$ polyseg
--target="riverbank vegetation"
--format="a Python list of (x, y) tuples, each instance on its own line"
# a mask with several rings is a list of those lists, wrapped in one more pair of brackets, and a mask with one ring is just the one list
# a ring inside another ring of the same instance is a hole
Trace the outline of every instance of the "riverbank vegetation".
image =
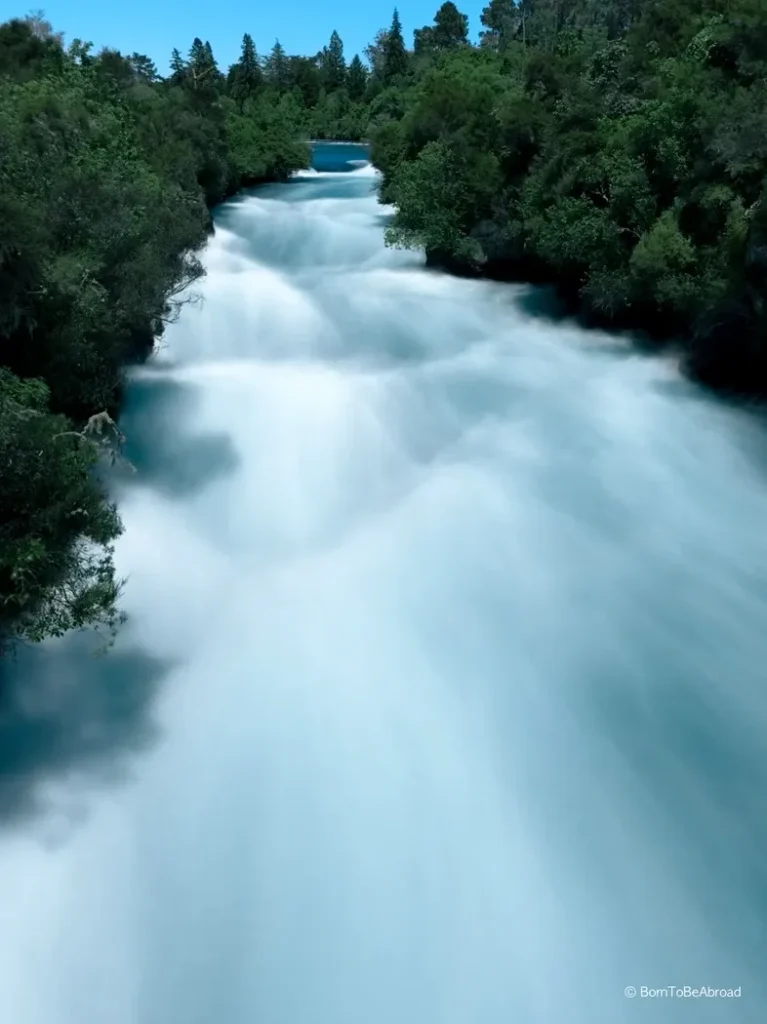
[(480, 45), (469, 45), (466, 19), (451, 2), (441, 5), (433, 24), (417, 32), (406, 69), (392, 83), (397, 94), (387, 101), (394, 115), (372, 125), (373, 160), (382, 171), (381, 197), (397, 209), (388, 237), (391, 244), (424, 249), (430, 262), (466, 273), (483, 273), (500, 278), (552, 282), (589, 321), (641, 329), (658, 338), (682, 338), (692, 374), (714, 387), (765, 395), (767, 386), (767, 4), (757, 0), (494, 0), (483, 9)]
[(310, 162), (298, 103), (256, 79), (247, 47), (227, 78), (218, 69), (209, 46), (196, 39), (185, 60), (175, 53), (171, 75), (162, 80), (150, 58), (105, 50), (98, 54), (77, 39), (68, 48), (41, 17), (33, 17), (0, 25), (0, 646), (16, 640), (37, 640), (87, 625), (115, 628), (120, 584), (115, 576), (111, 545), (121, 530), (119, 517), (103, 486), (97, 464), (120, 444), (116, 426), (125, 364), (145, 355), (176, 313), (184, 290), (203, 273), (196, 254), (210, 230), (208, 209), (244, 184), (281, 178)]

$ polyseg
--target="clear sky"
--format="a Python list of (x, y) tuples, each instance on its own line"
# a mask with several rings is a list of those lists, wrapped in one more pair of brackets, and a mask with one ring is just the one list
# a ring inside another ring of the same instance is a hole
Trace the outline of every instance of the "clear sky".
[[(268, 52), (277, 37), (289, 53), (310, 55), (322, 49), (334, 28), (341, 34), (348, 60), (370, 42), (378, 29), (389, 26), (395, 2), (399, 9), (407, 44), (412, 45), (412, 30), (430, 22), (442, 0), (352, 0), (268, 0), (264, 2), (240, 0), (55, 0), (0, 0), (0, 21), (25, 14), (31, 9), (42, 8), (56, 30), (64, 32), (67, 43), (77, 37), (94, 43), (97, 48), (107, 45), (127, 53), (135, 51), (147, 54), (155, 60), (161, 73), (166, 73), (171, 50), (176, 46), (185, 54), (195, 36), (209, 40), (219, 64), (224, 67), (237, 59), (242, 33), (250, 32), (260, 53)], [(474, 39), (479, 31), (479, 14), (489, 0), (458, 0), (457, 5), (470, 18), (470, 33)]]

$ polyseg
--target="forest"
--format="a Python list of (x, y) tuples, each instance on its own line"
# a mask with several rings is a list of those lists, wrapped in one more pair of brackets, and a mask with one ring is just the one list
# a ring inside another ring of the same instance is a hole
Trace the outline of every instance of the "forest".
[(468, 45), (466, 20), (450, 2), (441, 7), (433, 24), (416, 33), (414, 51), (402, 79), (404, 86), (388, 102), (396, 116), (371, 128), (373, 160), (382, 172), (381, 199), (397, 207), (389, 243), (425, 249), (430, 262), (462, 272), (553, 284), (587, 322), (642, 330), (649, 339), (681, 343), (688, 370), (700, 381), (723, 390), (762, 397), (767, 391), (767, 37), (767, 4), (759, 0), (494, 0), (483, 10), (480, 46)]
[(767, 388), (767, 7), (762, 0), (490, 0), (472, 39), (468, 17), (447, 1), (407, 44), (397, 10), (362, 53), (348, 60), (337, 30), (314, 56), (289, 55), (278, 42), (263, 56), (246, 33), (238, 62), (222, 71), (208, 43), (197, 37), (187, 51), (174, 50), (163, 75), (150, 57), (65, 39), (39, 14), (0, 25), (0, 647), (7, 649), (91, 625), (112, 636), (121, 619), (112, 548), (122, 526), (99, 467), (120, 457), (119, 412), (125, 369), (150, 354), (203, 270), (198, 256), (211, 229), (210, 209), (243, 187), (281, 180), (310, 163), (310, 139), (366, 140), (380, 173), (380, 200), (395, 207), (387, 244), (424, 250), (428, 264), (457, 273), (553, 284), (586, 322), (641, 331), (655, 342), (680, 345), (690, 374), (716, 389), (762, 397)]
[(122, 583), (115, 577), (113, 543), (121, 531), (120, 516), (105, 487), (101, 463), (119, 457), (118, 417), (125, 367), (147, 355), (182, 306), (185, 289), (203, 274), (198, 254), (210, 232), (210, 208), (245, 185), (286, 178), (311, 160), (299, 103), (278, 84), (279, 67), (262, 70), (246, 35), (241, 58), (225, 77), (219, 70), (209, 46), (195, 38), (185, 59), (173, 53), (171, 74), (163, 79), (148, 56), (105, 50), (97, 54), (79, 39), (67, 46), (44, 19), (37, 16), (0, 25), (0, 641), (5, 649), (91, 625), (102, 631), (108, 643), (121, 618), (117, 603)]

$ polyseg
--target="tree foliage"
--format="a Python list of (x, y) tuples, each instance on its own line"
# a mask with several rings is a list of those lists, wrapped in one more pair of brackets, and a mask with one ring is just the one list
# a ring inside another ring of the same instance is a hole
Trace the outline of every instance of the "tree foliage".
[[(419, 247), (444, 264), (500, 276), (552, 280), (590, 318), (611, 324), (641, 327), (660, 337), (685, 336), (691, 370), (710, 384), (767, 392), (767, 210), (767, 6), (755, 0), (493, 0), (482, 9), (480, 47), (468, 47), (454, 31), (435, 43), (438, 23), (415, 34), (419, 61), (372, 124), (372, 155), (382, 174), (381, 197), (398, 209), (388, 235), (391, 244)], [(446, 24), (459, 24), (452, 11)]]
[(322, 85), (329, 93), (345, 86), (347, 73), (343, 44), (338, 32), (334, 30), (331, 36), (328, 46), (324, 48), (319, 58), (319, 63)]
[[(182, 294), (203, 272), (195, 253), (208, 237), (209, 207), (247, 182), (284, 177), (309, 161), (301, 109), (291, 95), (275, 101), (261, 89), (261, 71), (250, 36), (244, 38), (241, 60), (226, 82), (207, 43), (195, 38), (186, 58), (174, 50), (169, 79), (162, 81), (148, 56), (105, 50), (95, 56), (90, 45), (76, 41), (67, 49), (41, 16), (0, 24), (0, 646), (16, 639), (36, 640), (88, 625), (115, 627), (120, 620), (111, 545), (121, 530), (118, 514), (108, 497), (98, 464), (120, 444), (113, 418), (118, 412), (125, 364), (146, 354), (178, 309)], [(104, 425), (112, 444), (104, 445)]]
[(254, 99), (263, 83), (263, 75), (252, 36), (246, 32), (243, 37), (240, 59), (230, 67), (227, 77), (228, 93), (241, 109), (250, 100)]
[(408, 56), (404, 41), (398, 10), (395, 8), (390, 28), (382, 41), (383, 51), (382, 79), (388, 84), (398, 81), (408, 70)]
[(468, 17), (460, 12), (451, 0), (447, 0), (436, 12), (433, 26), (427, 26), (414, 32), (414, 53), (431, 53), (451, 50), (467, 44), (468, 40)]
[(355, 55), (349, 66), (346, 78), (346, 85), (349, 96), (352, 101), (358, 103), (364, 99), (368, 82), (368, 73), (359, 56)]

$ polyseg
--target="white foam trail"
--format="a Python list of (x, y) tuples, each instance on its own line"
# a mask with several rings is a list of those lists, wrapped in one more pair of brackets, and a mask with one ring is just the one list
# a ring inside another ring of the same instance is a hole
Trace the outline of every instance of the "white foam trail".
[(374, 178), (378, 177), (379, 171), (371, 164), (363, 161), (362, 166), (356, 167), (354, 171), (350, 172), (351, 175), (355, 177)]
[(355, 169), (350, 171), (318, 171), (314, 169), (306, 169), (293, 172), (292, 177), (296, 179), (317, 179), (317, 178), (340, 181), (349, 177), (356, 178), (367, 178), (374, 179), (378, 177), (379, 173), (375, 167), (367, 161), (355, 161), (348, 162)]

